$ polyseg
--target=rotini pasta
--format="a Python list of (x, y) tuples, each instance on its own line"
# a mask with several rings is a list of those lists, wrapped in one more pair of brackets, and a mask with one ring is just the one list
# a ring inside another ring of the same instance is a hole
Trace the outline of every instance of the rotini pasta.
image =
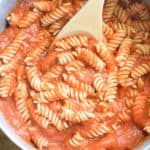
[(57, 35), (63, 27), (88, 0), (26, 0), (24, 1), (18, 0), (17, 4), (7, 18), (8, 22), (7, 28), (0, 36), (0, 110), (4, 115), (17, 134), (38, 149), (43, 150), (72, 150), (76, 149), (101, 150), (119, 150), (132, 149), (150, 133), (150, 34), (150, 14), (146, 5), (140, 0), (105, 0), (102, 25), (103, 39), (99, 42), (89, 35), (82, 33), (76, 33), (68, 36), (61, 39), (57, 39)]
[(37, 107), (37, 112), (41, 115), (47, 118), (51, 123), (52, 124), (55, 126), (56, 126), (57, 129), (61, 131), (62, 130), (66, 128), (68, 128), (68, 126), (67, 122), (65, 122), (60, 119), (59, 118), (57, 114), (52, 111), (46, 106), (38, 104)]
[(81, 60), (82, 60), (87, 63), (95, 69), (98, 70), (103, 70), (105, 66), (105, 63), (95, 54), (91, 51), (87, 49), (83, 48), (79, 48), (75, 51), (77, 52), (77, 57)]
[(20, 19), (18, 23), (18, 26), (21, 28), (25, 28), (29, 26), (33, 23), (37, 21), (41, 16), (42, 15), (41, 12), (40, 12), (36, 10), (34, 11), (35, 10), (31, 11), (30, 11), (21, 18)]
[(138, 66), (132, 70), (131, 75), (134, 79), (138, 78), (144, 75), (145, 74), (149, 73), (150, 71), (150, 65), (146, 64), (142, 64)]
[(56, 6), (56, 2), (52, 1), (47, 1), (42, 0), (38, 1), (33, 1), (33, 6), (41, 11), (47, 12), (53, 10)]
[(119, 66), (123, 66), (130, 53), (130, 50), (132, 42), (131, 39), (128, 38), (124, 39), (124, 40), (121, 45), (119, 49), (118, 48), (118, 52), (117, 55), (116, 60)]
[(117, 5), (118, 0), (107, 0), (105, 3), (103, 14), (104, 21), (107, 22), (113, 15), (115, 8)]
[(3, 77), (0, 81), (0, 97), (5, 98), (6, 98), (13, 95), (15, 89), (16, 81), (16, 75), (15, 77), (14, 73), (10, 73), (12, 74), (9, 74)]
[(27, 84), (25, 81), (20, 81), (17, 86), (15, 92), (15, 96), (16, 106), (18, 111), (21, 115), (24, 120), (24, 121), (28, 121), (30, 119), (30, 115), (27, 107), (26, 101), (28, 97)]
[(23, 33), (19, 32), (21, 33), (18, 33), (17, 35), (10, 45), (8, 45), (4, 51), (4, 52), (0, 57), (5, 64), (9, 63), (13, 58), (17, 52), (17, 51), (22, 45), (26, 37)]
[(55, 9), (51, 12), (49, 12), (41, 18), (41, 23), (42, 21), (43, 26), (47, 26), (64, 17), (69, 11), (68, 8), (69, 10), (70, 4), (71, 3), (67, 3), (65, 4), (64, 4), (61, 6)]

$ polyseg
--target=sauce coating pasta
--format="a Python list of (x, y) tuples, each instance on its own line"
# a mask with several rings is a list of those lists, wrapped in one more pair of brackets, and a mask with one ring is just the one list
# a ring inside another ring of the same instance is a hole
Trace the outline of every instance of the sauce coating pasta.
[(140, 1), (106, 0), (103, 12), (103, 31), (104, 37), (103, 41), (97, 41), (92, 38), (82, 34), (74, 35), (62, 39), (58, 39), (54, 44), (53, 42), (61, 29), (86, 2), (86, 0), (23, 0), (25, 1), (18, 0), (18, 3), (7, 18), (9, 25), (4, 32), (0, 34), (0, 109), (11, 126), (19, 136), (39, 149), (44, 150), (73, 150), (77, 149), (98, 150), (124, 150), (134, 148), (146, 135), (150, 134), (150, 37), (150, 13), (144, 2)]

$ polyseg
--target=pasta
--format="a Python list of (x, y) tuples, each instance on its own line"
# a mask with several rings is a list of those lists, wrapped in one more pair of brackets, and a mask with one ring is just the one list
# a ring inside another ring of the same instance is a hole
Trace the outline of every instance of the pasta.
[(150, 68), (148, 64), (142, 64), (140, 65), (134, 69), (131, 73), (131, 75), (134, 79), (135, 78), (141, 77), (141, 76), (150, 72)]
[(131, 150), (147, 136), (150, 132), (150, 33), (150, 13), (148, 8), (141, 0), (137, 1), (133, 0), (105, 0), (103, 12), (102, 32), (104, 38), (99, 42), (89, 35), (82, 33), (76, 33), (60, 39), (56, 39), (59, 32), (65, 25), (88, 0), (18, 0), (16, 6), (8, 16), (7, 19), (9, 24), (7, 28), (0, 36), (0, 110), (4, 115), (17, 134), (35, 147), (40, 150), (74, 150), (78, 149), (83, 150)]
[(124, 40), (121, 45), (118, 51), (117, 55), (116, 60), (119, 65), (119, 66), (123, 66), (130, 53), (131, 43), (132, 45), (131, 39), (127, 38), (125, 39)]
[(67, 14), (69, 10), (68, 9), (70, 8), (67, 8), (71, 5), (68, 3), (64, 4), (62, 5), (64, 6), (60, 6), (60, 7), (55, 9), (51, 12), (49, 12), (44, 16), (41, 18), (41, 23), (42, 21), (43, 26), (47, 26), (62, 18)]
[(0, 57), (5, 64), (9, 63), (13, 58), (17, 52), (17, 51), (22, 45), (25, 38), (26, 38), (24, 34), (22, 33), (18, 33), (17, 35), (10, 45), (5, 49), (3, 53)]
[(69, 144), (74, 147), (78, 147), (85, 144), (86, 143), (86, 139), (79, 134), (81, 133), (77, 133), (70, 139), (69, 140)]
[(28, 121), (30, 117), (26, 102), (26, 101), (28, 97), (27, 86), (26, 82), (22, 81), (17, 85), (15, 92), (15, 96), (16, 106), (18, 111), (21, 115), (24, 120), (27, 121)]
[(105, 63), (95, 54), (91, 51), (87, 49), (83, 48), (79, 48), (75, 51), (77, 52), (77, 57), (81, 60), (82, 60), (90, 65), (97, 70), (103, 70), (104, 66), (105, 68)]
[(128, 12), (127, 14), (126, 10), (124, 10), (121, 6), (117, 6), (115, 9), (114, 13), (115, 15), (121, 23), (123, 23), (127, 21), (128, 17)]
[(31, 11), (30, 11), (19, 20), (18, 25), (20, 28), (24, 28), (29, 26), (33, 23), (37, 21), (40, 17), (42, 15), (41, 12), (39, 12), (35, 10)]
[(53, 10), (56, 6), (56, 2), (52, 1), (46, 1), (42, 0), (40, 1), (33, 1), (33, 6), (41, 11), (43, 11), (47, 12)]
[(12, 74), (9, 74), (3, 77), (0, 81), (0, 97), (5, 98), (6, 98), (13, 95), (15, 86), (16, 84), (15, 79), (16, 81), (16, 78), (14, 74), (15, 73), (10, 73)]
[(64, 75), (64, 79), (68, 84), (74, 88), (85, 91), (86, 92), (90, 94), (93, 94), (94, 92), (94, 90), (90, 85), (83, 83), (76, 79), (74, 75), (72, 74), (71, 73), (68, 77), (68, 75)]
[(118, 0), (107, 0), (104, 7), (103, 15), (104, 21), (106, 21), (107, 22), (113, 15), (115, 8), (117, 5)]

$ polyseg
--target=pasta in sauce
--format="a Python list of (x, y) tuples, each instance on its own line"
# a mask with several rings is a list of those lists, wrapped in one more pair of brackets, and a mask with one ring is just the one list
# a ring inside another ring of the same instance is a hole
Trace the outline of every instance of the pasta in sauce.
[(104, 40), (99, 42), (83, 34), (75, 35), (62, 39), (57, 40), (51, 48), (51, 46), (56, 36), (62, 28), (84, 4), (87, 1), (81, 0), (25, 0), (23, 1), (19, 0), (16, 6), (7, 18), (9, 25), (0, 36), (0, 109), (11, 126), (23, 139), (32, 144), (39, 149), (60, 150), (86, 149), (91, 150), (122, 150), (131, 149), (139, 143), (146, 135), (150, 134), (150, 37), (150, 13), (148, 9), (142, 1), (126, 0), (106, 0), (103, 12), (103, 28)]

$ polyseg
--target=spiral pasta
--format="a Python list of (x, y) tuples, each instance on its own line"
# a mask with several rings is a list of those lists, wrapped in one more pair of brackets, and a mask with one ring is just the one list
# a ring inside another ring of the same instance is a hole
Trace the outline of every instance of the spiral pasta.
[(18, 111), (21, 115), (24, 121), (28, 121), (30, 119), (30, 115), (27, 107), (26, 101), (28, 97), (27, 87), (27, 83), (24, 81), (20, 81), (17, 86), (15, 92), (15, 96), (16, 106)]
[(51, 123), (52, 124), (55, 126), (56, 126), (57, 129), (60, 130), (60, 131), (66, 129), (64, 128), (68, 128), (68, 126), (67, 122), (62, 121), (58, 116), (57, 114), (52, 111), (46, 106), (38, 104), (37, 107), (37, 112), (41, 115), (47, 118)]
[(138, 66), (132, 70), (131, 75), (134, 79), (136, 79), (144, 75), (145, 74), (149, 73), (150, 71), (150, 65), (148, 64), (142, 64)]
[(117, 73), (115, 72), (110, 74), (105, 88), (106, 88), (104, 96), (104, 101), (114, 102), (116, 100), (117, 88), (118, 81), (117, 78)]
[(39, 126), (45, 129), (47, 129), (49, 125), (49, 120), (48, 119), (44, 117), (39, 115), (35, 112), (34, 114), (33, 112), (32, 116), (34, 117), (34, 119)]
[(83, 136), (79, 134), (81, 133), (76, 132), (78, 133), (74, 134), (74, 136), (70, 139), (69, 140), (69, 144), (73, 147), (78, 147), (85, 144), (86, 143), (86, 139), (83, 137), (81, 137)]
[(108, 44), (107, 45), (108, 50), (111, 51), (115, 51), (119, 46), (122, 41), (123, 41), (126, 34), (126, 32), (122, 30), (118, 30), (117, 32), (113, 34), (111, 39), (110, 39)]
[(89, 138), (92, 138), (102, 136), (105, 134), (109, 133), (111, 130), (111, 129), (104, 124), (99, 124), (101, 125), (96, 125), (98, 126), (94, 127), (91, 129), (86, 133), (88, 135), (85, 135)]
[(134, 21), (134, 25), (136, 29), (137, 27), (137, 30), (141, 31), (145, 31), (149, 32), (150, 30), (150, 21)]
[(42, 15), (41, 12), (37, 11), (33, 11), (35, 10), (31, 11), (30, 11), (25, 15), (21, 18), (20, 19), (18, 23), (18, 26), (21, 28), (25, 28), (29, 26), (35, 22), (39, 19), (40, 19), (41, 15)]
[(8, 44), (8, 48), (7, 46), (3, 53), (0, 57), (5, 64), (9, 63), (13, 58), (17, 52), (17, 51), (22, 45), (26, 37), (23, 33), (21, 33), (21, 32), (17, 34), (15, 38), (9, 46)]
[(38, 47), (30, 51), (29, 52), (27, 55), (26, 59), (25, 60), (26, 65), (31, 66), (35, 65), (39, 60), (41, 56), (48, 46), (49, 44), (48, 40), (43, 40), (45, 41), (41, 41)]
[(65, 66), (65, 70), (69, 73), (74, 72), (84, 67), (84, 65), (81, 61), (77, 60), (75, 60), (71, 62)]
[(29, 129), (31, 134), (31, 138), (32, 140), (40, 149), (48, 147), (48, 141), (45, 137), (38, 133), (38, 129), (35, 127), (30, 127)]
[(16, 133), (39, 150), (49, 150), (95, 149), (106, 150), (134, 149), (134, 146), (150, 133), (150, 98), (150, 48), (149, 19), (150, 14), (147, 7), (142, 1), (128, 0), (106, 0), (104, 5), (102, 29), (103, 35), (103, 39), (99, 42), (89, 35), (82, 33), (76, 33), (60, 39), (56, 37), (59, 32), (65, 25), (88, 0), (27, 0), (23, 1), (19, 0), (8, 17), (8, 24), (7, 28), (0, 36), (0, 110), (9, 122), (13, 129), (17, 129)]
[(69, 63), (70, 62), (74, 61), (75, 60), (74, 55), (70, 52), (65, 52), (63, 53), (62, 53), (57, 56), (58, 58), (58, 60), (61, 65), (65, 65)]
[(116, 60), (119, 66), (123, 66), (130, 53), (130, 50), (132, 42), (131, 39), (128, 38), (124, 39), (124, 40), (121, 45), (118, 51), (117, 55)]
[(94, 80), (93, 84), (96, 90), (99, 94), (102, 94), (103, 91), (105, 86), (105, 81), (100, 73), (95, 73), (94, 76)]
[(118, 73), (118, 78), (121, 85), (126, 87), (127, 86), (132, 86), (130, 85), (134, 86), (134, 82), (132, 78), (131, 79), (130, 74), (133, 68), (136, 61), (136, 57), (133, 55), (131, 56), (130, 56), (123, 67), (121, 68), (120, 69)]
[(11, 63), (8, 63), (0, 67), (0, 75), (3, 76), (7, 75), (7, 73), (17, 70), (18, 65), (18, 61), (15, 59), (14, 60), (13, 59)]
[(94, 89), (89, 85), (85, 83), (80, 82), (78, 79), (77, 80), (73, 74), (69, 74), (71, 75), (64, 75), (64, 79), (67, 83), (68, 84), (74, 88), (76, 88), (76, 89), (84, 91), (90, 94), (93, 94), (94, 93)]
[(9, 74), (3, 77), (0, 81), (0, 97), (5, 98), (6, 98), (13, 95), (15, 86), (16, 84), (16, 75), (15, 77), (14, 73), (10, 74)]
[(37, 9), (41, 11), (47, 12), (53, 10), (56, 6), (56, 2), (52, 1), (47, 1), (41, 0), (39, 1), (33, 1), (33, 6)]
[(40, 71), (39, 70), (36, 66), (30, 66), (32, 67), (28, 67), (27, 70), (27, 76), (30, 82), (30, 84), (35, 90), (39, 91), (44, 88), (45, 88), (45, 86), (40, 77), (41, 75)]
[(113, 22), (115, 23), (111, 23), (110, 26), (111, 26), (113, 30), (117, 31), (118, 30), (124, 30), (128, 36), (131, 36), (132, 34), (137, 32), (137, 29), (130, 25), (123, 23), (117, 22)]
[(42, 21), (43, 26), (47, 26), (62, 18), (67, 14), (69, 10), (68, 10), (70, 6), (70, 3), (65, 3), (67, 4), (64, 4), (61, 6), (55, 9), (51, 12), (49, 12), (41, 18), (41, 23)]
[(134, 48), (135, 52), (136, 53), (140, 55), (150, 55), (150, 45), (144, 44), (145, 45), (141, 44), (136, 44)]
[(104, 7), (103, 15), (104, 21), (106, 21), (107, 22), (113, 15), (115, 8), (117, 5), (118, 0), (107, 0)]
[(93, 67), (94, 69), (99, 70), (103, 70), (104, 66), (105, 68), (105, 63), (95, 54), (91, 51), (87, 49), (83, 48), (79, 48), (75, 51), (77, 52), (77, 56), (79, 59), (84, 61)]
[(122, 23), (126, 22), (128, 18), (128, 14), (121, 6), (117, 6), (115, 9), (114, 13), (117, 17), (120, 22)]

